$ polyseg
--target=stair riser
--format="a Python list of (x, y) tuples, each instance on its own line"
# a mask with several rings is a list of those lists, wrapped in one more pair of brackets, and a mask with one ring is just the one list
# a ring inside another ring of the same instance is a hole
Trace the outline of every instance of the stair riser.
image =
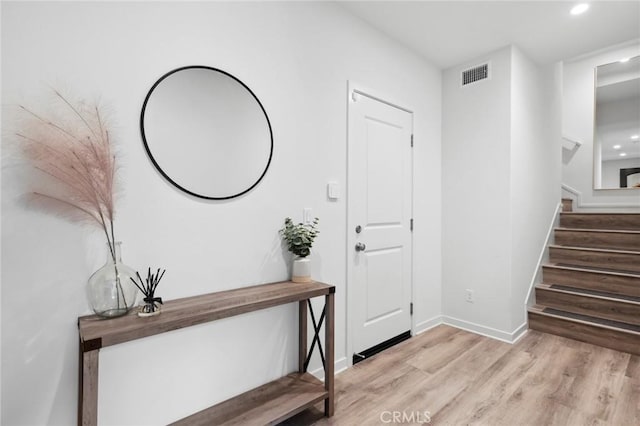
[(543, 332), (560, 336), (629, 353), (636, 355), (640, 355), (640, 336), (629, 334), (619, 331), (597, 327), (586, 324), (569, 321), (559, 318), (546, 316), (531, 312), (529, 312), (529, 328)]
[(560, 226), (568, 228), (597, 229), (628, 230), (640, 230), (640, 214), (611, 215), (609, 214), (586, 214), (582, 215), (573, 213), (575, 214), (565, 215), (561, 214), (560, 219)]
[(630, 234), (611, 232), (597, 232), (565, 230), (555, 230), (555, 244), (568, 246), (594, 248), (614, 249), (623, 250), (640, 251), (640, 234)]
[(536, 288), (536, 303), (555, 309), (617, 321), (624, 322), (630, 324), (640, 325), (640, 304), (627, 303), (603, 299), (580, 295), (570, 294), (546, 289)]
[(550, 284), (555, 284), (582, 289), (598, 291), (619, 295), (636, 297), (640, 297), (640, 277), (622, 276), (583, 271), (577, 271), (560, 269), (547, 267), (543, 267), (543, 282)]
[(562, 211), (565, 212), (572, 212), (573, 210), (573, 201), (570, 199), (562, 199)]
[(568, 265), (583, 266), (621, 271), (640, 272), (640, 253), (635, 254), (629, 253), (603, 253), (590, 251), (574, 250), (554, 247), (550, 247), (549, 255), (550, 257), (550, 262)]

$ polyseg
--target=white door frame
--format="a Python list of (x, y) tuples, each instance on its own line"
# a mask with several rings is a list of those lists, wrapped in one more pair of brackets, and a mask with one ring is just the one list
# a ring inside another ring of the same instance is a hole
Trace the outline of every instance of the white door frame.
[[(351, 104), (360, 96), (365, 96), (412, 114), (414, 120), (415, 116), (414, 110), (400, 105), (409, 105), (405, 103), (397, 103), (391, 100), (395, 98), (371, 89), (349, 79), (347, 98), (348, 106), (347, 111), (348, 117), (347, 154), (347, 175), (346, 208), (347, 212), (346, 253), (347, 257), (346, 278), (346, 355), (348, 368), (353, 365), (353, 344), (354, 328), (353, 310), (356, 302), (353, 294), (350, 290), (353, 279), (354, 269), (350, 257), (353, 253), (356, 240), (354, 232), (356, 221), (351, 217), (352, 213), (350, 202), (351, 183), (354, 179), (350, 165), (350, 161), (353, 156), (350, 138), (354, 131), (354, 119), (351, 113)], [(411, 301), (413, 304), (415, 291), (413, 278), (414, 272), (414, 242), (413, 233), (411, 233), (411, 274), (410, 278), (411, 296)], [(414, 157), (412, 149), (411, 156), (411, 215), (413, 218), (414, 194)], [(411, 315), (411, 335), (415, 336), (415, 316)], [(414, 125), (412, 121), (412, 134)]]

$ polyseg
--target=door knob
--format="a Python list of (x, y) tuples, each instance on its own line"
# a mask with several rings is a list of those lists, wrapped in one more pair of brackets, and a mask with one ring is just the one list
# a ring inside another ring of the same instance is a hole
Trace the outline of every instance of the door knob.
[(366, 247), (367, 246), (363, 243), (360, 242), (355, 245), (355, 249), (357, 252), (364, 251), (365, 251)]

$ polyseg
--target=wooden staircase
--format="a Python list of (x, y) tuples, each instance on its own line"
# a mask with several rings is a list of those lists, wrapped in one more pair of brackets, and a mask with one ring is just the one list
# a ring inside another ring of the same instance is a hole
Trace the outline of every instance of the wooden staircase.
[(570, 204), (563, 200), (563, 211), (560, 218), (560, 227), (555, 230), (555, 243), (549, 247), (549, 264), (543, 266), (543, 283), (535, 287), (536, 305), (528, 308), (529, 328), (630, 353), (640, 355), (640, 214), (617, 213), (572, 213)]

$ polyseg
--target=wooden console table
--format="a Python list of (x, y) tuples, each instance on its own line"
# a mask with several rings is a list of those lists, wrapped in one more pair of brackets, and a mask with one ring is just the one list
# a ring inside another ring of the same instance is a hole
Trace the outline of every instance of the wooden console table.
[[(162, 314), (153, 317), (141, 318), (133, 311), (122, 317), (104, 320), (92, 315), (78, 318), (79, 335), (80, 339), (78, 425), (97, 425), (98, 381), (99, 353), (100, 348), (241, 314), (289, 303), (299, 302), (299, 362), (298, 371), (189, 416), (175, 423), (182, 425), (268, 425), (276, 424), (324, 400), (324, 416), (331, 417), (334, 412), (334, 286), (316, 282), (308, 283), (278, 282), (168, 301), (162, 307)], [(318, 347), (325, 371), (324, 384), (306, 371), (316, 343)], [(325, 306), (317, 323), (310, 301), (311, 298), (325, 296)], [(312, 324), (315, 331), (311, 347), (307, 351), (307, 312), (311, 314)], [(326, 318), (323, 348), (319, 334), (321, 325)]]

